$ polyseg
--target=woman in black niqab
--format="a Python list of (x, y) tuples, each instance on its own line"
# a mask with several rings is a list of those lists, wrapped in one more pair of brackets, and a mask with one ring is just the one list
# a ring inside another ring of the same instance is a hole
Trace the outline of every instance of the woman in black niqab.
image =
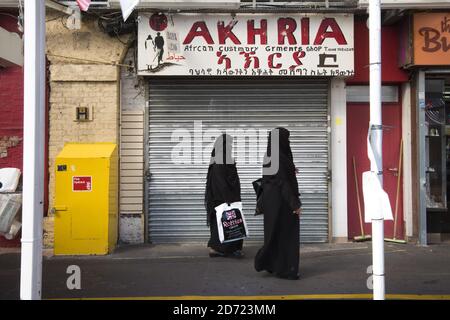
[(216, 217), (215, 207), (225, 203), (231, 203), (241, 201), (240, 188), (240, 182), (236, 167), (236, 163), (232, 157), (232, 137), (228, 135), (224, 134), (217, 138), (211, 156), (210, 164), (208, 169), (205, 193), (205, 207), (207, 214), (207, 224), (210, 228), (210, 238), (208, 242), (208, 246), (211, 250), (209, 255), (213, 257), (223, 256), (242, 257), (241, 249), (242, 251), (243, 240), (234, 241), (229, 243), (221, 243), (219, 239)]
[[(296, 172), (289, 140), (289, 131), (284, 128), (275, 128), (269, 134), (267, 152), (264, 160), (262, 185), (263, 189), (262, 198), (262, 210), (264, 217), (264, 245), (258, 252), (255, 258), (255, 268), (258, 272), (265, 270), (282, 278), (293, 279), (298, 279), (299, 259), (299, 216), (301, 208), (301, 202), (299, 198), (298, 184), (296, 176)], [(274, 133), (278, 133), (278, 138), (279, 152), (272, 155), (272, 146), (277, 135)], [(278, 159), (278, 169), (275, 173), (270, 171), (270, 167), (272, 163), (276, 163)]]

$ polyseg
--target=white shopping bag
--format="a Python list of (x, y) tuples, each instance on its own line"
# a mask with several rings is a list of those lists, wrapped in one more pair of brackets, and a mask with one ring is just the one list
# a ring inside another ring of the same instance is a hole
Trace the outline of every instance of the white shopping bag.
[(226, 202), (216, 207), (215, 206), (216, 213), (216, 217), (217, 225), (218, 229), (219, 239), (221, 243), (226, 243), (243, 239), (249, 236), (248, 230), (244, 215), (242, 211), (242, 202), (234, 202), (229, 205)]

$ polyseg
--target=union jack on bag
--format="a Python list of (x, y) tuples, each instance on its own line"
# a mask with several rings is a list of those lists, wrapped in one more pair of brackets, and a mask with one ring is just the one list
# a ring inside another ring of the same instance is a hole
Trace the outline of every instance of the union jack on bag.
[(228, 205), (227, 202), (215, 207), (216, 213), (216, 219), (220, 243), (226, 243), (243, 239), (249, 236), (248, 230), (244, 215), (242, 211), (242, 202), (235, 202)]
[(92, 0), (76, 0), (77, 3), (80, 9), (80, 10), (85, 11), (87, 11), (90, 5), (91, 1)]
[(226, 211), (226, 216), (227, 220), (236, 219), (236, 212), (233, 210), (229, 210), (231, 211)]

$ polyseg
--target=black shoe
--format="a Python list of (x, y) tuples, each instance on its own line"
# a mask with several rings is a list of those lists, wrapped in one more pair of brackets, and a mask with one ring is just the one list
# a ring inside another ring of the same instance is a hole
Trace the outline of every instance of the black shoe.
[(213, 258), (218, 257), (223, 257), (227, 256), (223, 253), (216, 251), (210, 251), (209, 253), (209, 257)]
[(284, 274), (282, 275), (278, 274), (277, 276), (280, 278), (290, 280), (297, 280), (299, 279), (299, 275), (298, 274), (296, 275), (284, 275)]
[(241, 250), (237, 250), (228, 255), (230, 257), (239, 259), (244, 257), (244, 255)]

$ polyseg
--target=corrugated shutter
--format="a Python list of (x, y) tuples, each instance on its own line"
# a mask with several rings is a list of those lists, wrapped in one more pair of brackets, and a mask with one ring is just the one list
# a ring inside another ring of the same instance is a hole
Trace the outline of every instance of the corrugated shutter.
[[(219, 80), (201, 79), (187, 80), (153, 79), (149, 85), (149, 139), (148, 158), (150, 175), (148, 194), (148, 223), (149, 241), (155, 243), (169, 243), (205, 242), (209, 237), (209, 230), (205, 223), (204, 194), (206, 176), (212, 142), (204, 142), (200, 149), (194, 143), (194, 121), (201, 121), (204, 132), (209, 129), (218, 129), (223, 132), (228, 129), (255, 130), (258, 138), (261, 129), (263, 139), (258, 139), (257, 144), (243, 151), (247, 154), (246, 162), (242, 157), (243, 153), (235, 149), (241, 183), (243, 204), (252, 240), (263, 240), (263, 216), (254, 217), (255, 197), (251, 182), (261, 176), (261, 163), (266, 147), (268, 130), (280, 126), (288, 128), (291, 132), (290, 139), (296, 166), (301, 170), (298, 178), (304, 212), (301, 218), (300, 237), (302, 242), (324, 242), (328, 241), (328, 98), (328, 81), (324, 79), (303, 79), (297, 80), (235, 79)], [(184, 129), (189, 132), (192, 140), (192, 161), (196, 160), (198, 156), (203, 157), (203, 163), (185, 164), (175, 164), (171, 157), (173, 149), (180, 141), (172, 141), (172, 135), (175, 129)], [(257, 152), (257, 163), (249, 163), (249, 152)]]
[(143, 171), (144, 146), (142, 142), (144, 134), (144, 112), (140, 111), (122, 111), (120, 137), (121, 141), (120, 148), (120, 176), (121, 180), (120, 187), (120, 214), (142, 214), (143, 210)]

